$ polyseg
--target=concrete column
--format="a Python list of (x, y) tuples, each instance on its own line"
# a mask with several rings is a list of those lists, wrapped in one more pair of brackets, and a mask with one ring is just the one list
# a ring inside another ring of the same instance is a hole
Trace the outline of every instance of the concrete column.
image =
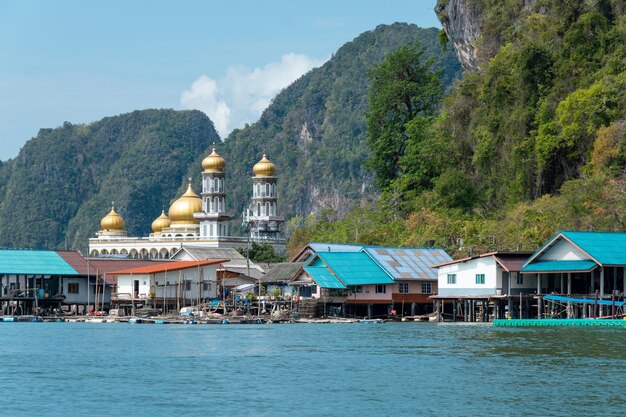
[(508, 313), (510, 318), (514, 318), (513, 310), (514, 308), (513, 300), (512, 296), (509, 295), (507, 302), (508, 302)]
[(436, 303), (436, 317), (438, 322), (442, 321), (441, 320), (441, 304), (439, 300), (437, 300)]
[(605, 295), (604, 274), (604, 268), (600, 268), (600, 298), (603, 298)]
[(537, 294), (541, 294), (542, 292), (541, 274), (537, 274)]
[(567, 295), (571, 295), (571, 288), (572, 282), (571, 277), (571, 273), (568, 273), (567, 276)]
[(538, 304), (538, 319), (542, 319), (543, 317), (543, 297), (539, 296), (537, 300)]
[(410, 310), (411, 312), (411, 316), (415, 316), (416, 303), (414, 302), (412, 303), (411, 304)]
[(372, 304), (368, 304), (367, 309), (367, 311), (368, 319), (372, 317), (373, 307), (373, 305)]
[(564, 274), (562, 273), (560, 273), (560, 286), (559, 290), (560, 294), (563, 294), (565, 292), (564, 289)]

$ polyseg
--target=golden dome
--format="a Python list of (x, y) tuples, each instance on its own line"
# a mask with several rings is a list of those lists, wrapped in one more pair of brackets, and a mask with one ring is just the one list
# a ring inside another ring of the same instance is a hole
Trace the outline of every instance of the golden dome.
[(217, 153), (215, 148), (212, 148), (211, 154), (206, 157), (202, 162), (202, 166), (205, 172), (209, 173), (216, 172), (223, 172), (226, 164), (224, 159)]
[(103, 231), (110, 231), (119, 232), (124, 231), (125, 222), (121, 216), (115, 211), (114, 207), (112, 207), (111, 211), (101, 220), (100, 224)]
[(170, 206), (168, 213), (172, 225), (179, 224), (199, 224), (199, 221), (193, 217), (194, 213), (202, 211), (202, 199), (193, 191), (190, 183), (186, 192)]
[(163, 227), (164, 228), (170, 227), (170, 220), (163, 210), (161, 215), (158, 217), (153, 221), (151, 226), (154, 233), (158, 233), (162, 231)]
[(253, 166), (253, 171), (257, 177), (272, 176), (274, 175), (276, 167), (272, 162), (267, 159), (264, 153), (262, 159), (257, 163)]

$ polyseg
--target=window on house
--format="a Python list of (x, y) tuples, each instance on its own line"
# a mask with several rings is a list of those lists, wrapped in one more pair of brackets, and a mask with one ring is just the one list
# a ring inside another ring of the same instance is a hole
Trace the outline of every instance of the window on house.
[(73, 294), (78, 294), (79, 292), (79, 283), (68, 283), (68, 293)]
[(314, 293), (317, 293), (317, 285), (311, 285), (310, 287), (312, 295)]
[(190, 291), (191, 289), (191, 281), (189, 280), (185, 280), (185, 291)]
[(376, 285), (376, 293), (382, 294), (386, 293), (386, 285)]
[(516, 277), (516, 281), (517, 285), (523, 285), (523, 276), (522, 274), (518, 272)]
[(353, 293), (362, 293), (363, 291), (363, 289), (361, 285), (356, 285), (358, 286), (353, 286), (349, 287), (349, 290)]
[(408, 293), (409, 291), (409, 283), (407, 282), (399, 282), (399, 293)]
[(211, 289), (211, 283), (207, 282), (206, 282), (204, 283), (203, 284), (203, 291), (210, 291)]
[(447, 277), (447, 283), (450, 284), (456, 284), (456, 274), (448, 274)]
[(485, 284), (485, 275), (483, 274), (476, 274), (476, 284)]
[(422, 285), (422, 293), (425, 294), (432, 294), (432, 283), (430, 282), (423, 282)]

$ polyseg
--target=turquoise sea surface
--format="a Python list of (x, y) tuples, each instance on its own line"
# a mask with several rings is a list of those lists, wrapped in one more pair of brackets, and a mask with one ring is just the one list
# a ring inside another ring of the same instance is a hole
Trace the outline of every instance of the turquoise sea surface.
[(0, 323), (0, 414), (8, 416), (29, 415), (58, 416), (165, 415), (188, 416), (414, 416), (489, 416), (493, 415), (582, 416), (624, 416), (626, 412), (626, 329), (584, 328), (495, 328), (488, 325), (405, 323), (361, 324), (221, 325), (148, 325), (81, 323)]

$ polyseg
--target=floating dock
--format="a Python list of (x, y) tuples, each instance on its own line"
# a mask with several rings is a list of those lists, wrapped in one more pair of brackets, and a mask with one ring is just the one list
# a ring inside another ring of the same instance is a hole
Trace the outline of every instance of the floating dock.
[(498, 319), (493, 321), (493, 325), (497, 327), (626, 327), (626, 320), (612, 319), (513, 319), (509, 320), (505, 319)]

